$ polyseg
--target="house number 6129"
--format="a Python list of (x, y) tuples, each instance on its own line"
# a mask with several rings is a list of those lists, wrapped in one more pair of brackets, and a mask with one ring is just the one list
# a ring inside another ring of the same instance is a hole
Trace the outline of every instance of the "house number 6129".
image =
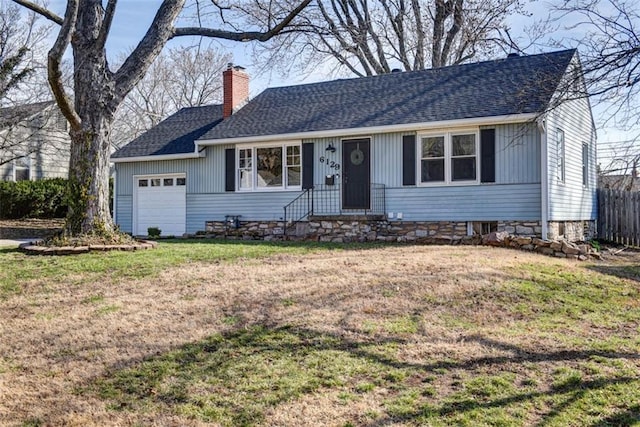
[(324, 157), (325, 156), (321, 156), (318, 160), (322, 163), (326, 163), (329, 167), (330, 168), (334, 168), (332, 169), (339, 170), (340, 168), (340, 164), (336, 162)]

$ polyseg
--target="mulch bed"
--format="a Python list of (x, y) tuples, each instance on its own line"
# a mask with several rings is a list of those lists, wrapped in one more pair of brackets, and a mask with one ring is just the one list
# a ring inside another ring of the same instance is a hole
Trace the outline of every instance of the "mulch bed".
[(96, 243), (72, 246), (52, 247), (42, 245), (42, 241), (52, 236), (61, 231), (64, 225), (64, 219), (22, 219), (20, 220), (0, 220), (0, 239), (31, 239), (32, 242), (21, 244), (19, 249), (24, 252), (31, 255), (71, 255), (92, 252), (119, 251), (132, 251), (150, 249), (157, 247), (157, 242), (147, 241), (140, 241), (130, 244), (102, 244)]

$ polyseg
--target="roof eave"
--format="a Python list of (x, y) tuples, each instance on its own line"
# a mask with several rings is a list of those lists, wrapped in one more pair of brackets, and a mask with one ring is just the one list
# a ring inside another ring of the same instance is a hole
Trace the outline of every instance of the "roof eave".
[(116, 163), (129, 163), (133, 162), (156, 161), (179, 160), (201, 158), (206, 157), (206, 152), (207, 151), (203, 150), (199, 152), (182, 153), (176, 154), (155, 155), (139, 156), (131, 157), (111, 158), (111, 162)]
[(203, 139), (195, 141), (196, 146), (202, 146), (246, 143), (259, 141), (264, 142), (285, 140), (350, 136), (366, 135), (380, 133), (419, 131), (470, 126), (496, 125), (503, 124), (526, 122), (535, 120), (539, 115), (539, 113), (521, 113), (519, 114), (449, 120), (419, 123), (414, 123), (357, 128), (335, 129), (292, 133), (284, 134), (262, 135), (247, 136), (231, 138), (215, 139)]

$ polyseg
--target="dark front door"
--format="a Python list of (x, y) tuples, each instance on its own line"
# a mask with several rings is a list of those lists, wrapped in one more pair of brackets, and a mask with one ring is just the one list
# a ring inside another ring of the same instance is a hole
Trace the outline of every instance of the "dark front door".
[(370, 209), (370, 139), (353, 139), (343, 141), (342, 178), (343, 187), (342, 194), (342, 204), (343, 209)]

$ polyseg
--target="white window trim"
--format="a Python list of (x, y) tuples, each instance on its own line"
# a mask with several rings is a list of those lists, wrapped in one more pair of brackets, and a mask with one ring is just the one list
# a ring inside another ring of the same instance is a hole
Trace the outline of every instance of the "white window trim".
[[(257, 181), (258, 177), (257, 170), (257, 156), (256, 149), (261, 148), (274, 148), (278, 147), (282, 148), (283, 162), (283, 180), (287, 181), (287, 170), (289, 166), (286, 162), (287, 154), (287, 147), (292, 146), (298, 146), (300, 150), (300, 168), (302, 174), (302, 140), (285, 140), (287, 141), (254, 143), (250, 144), (238, 144), (235, 148), (235, 171), (236, 191), (249, 193), (256, 192), (272, 192), (295, 191), (301, 191), (302, 187), (302, 182), (296, 186), (290, 186), (286, 184), (278, 187), (257, 187)], [(251, 188), (242, 188), (240, 176), (240, 161), (239, 150), (252, 149), (252, 184)]]
[[(467, 128), (465, 129), (456, 129), (439, 132), (425, 132), (417, 134), (416, 153), (416, 182), (418, 186), (427, 187), (456, 186), (480, 185), (480, 141), (479, 128)], [(452, 137), (456, 135), (468, 135), (471, 134), (475, 135), (476, 178), (475, 180), (456, 181), (452, 180), (451, 174), (452, 152)], [(432, 182), (422, 182), (422, 137), (433, 137), (435, 136), (444, 136), (445, 148), (444, 156), (445, 166), (445, 177), (444, 181)]]
[[(557, 128), (556, 131), (556, 177), (557, 183), (563, 185), (566, 181), (566, 135), (563, 129)], [(560, 143), (559, 135), (562, 135), (562, 143)], [(562, 155), (560, 155), (560, 151), (562, 151)]]
[[(581, 147), (582, 169), (582, 185), (585, 189), (589, 188), (590, 172), (590, 154), (591, 150), (590, 148), (590, 144), (586, 142), (583, 142)], [(586, 148), (586, 159), (584, 153)]]
[[(27, 181), (31, 181), (34, 180), (32, 174), (33, 169), (32, 164), (32, 158), (31, 154), (30, 154), (20, 158), (22, 159), (26, 159), (26, 163), (27, 163), (26, 169), (28, 173), (28, 177)], [(16, 164), (18, 159), (14, 159), (11, 163), (12, 164), (13, 180), (15, 182), (17, 182), (17, 172), (20, 167)]]

